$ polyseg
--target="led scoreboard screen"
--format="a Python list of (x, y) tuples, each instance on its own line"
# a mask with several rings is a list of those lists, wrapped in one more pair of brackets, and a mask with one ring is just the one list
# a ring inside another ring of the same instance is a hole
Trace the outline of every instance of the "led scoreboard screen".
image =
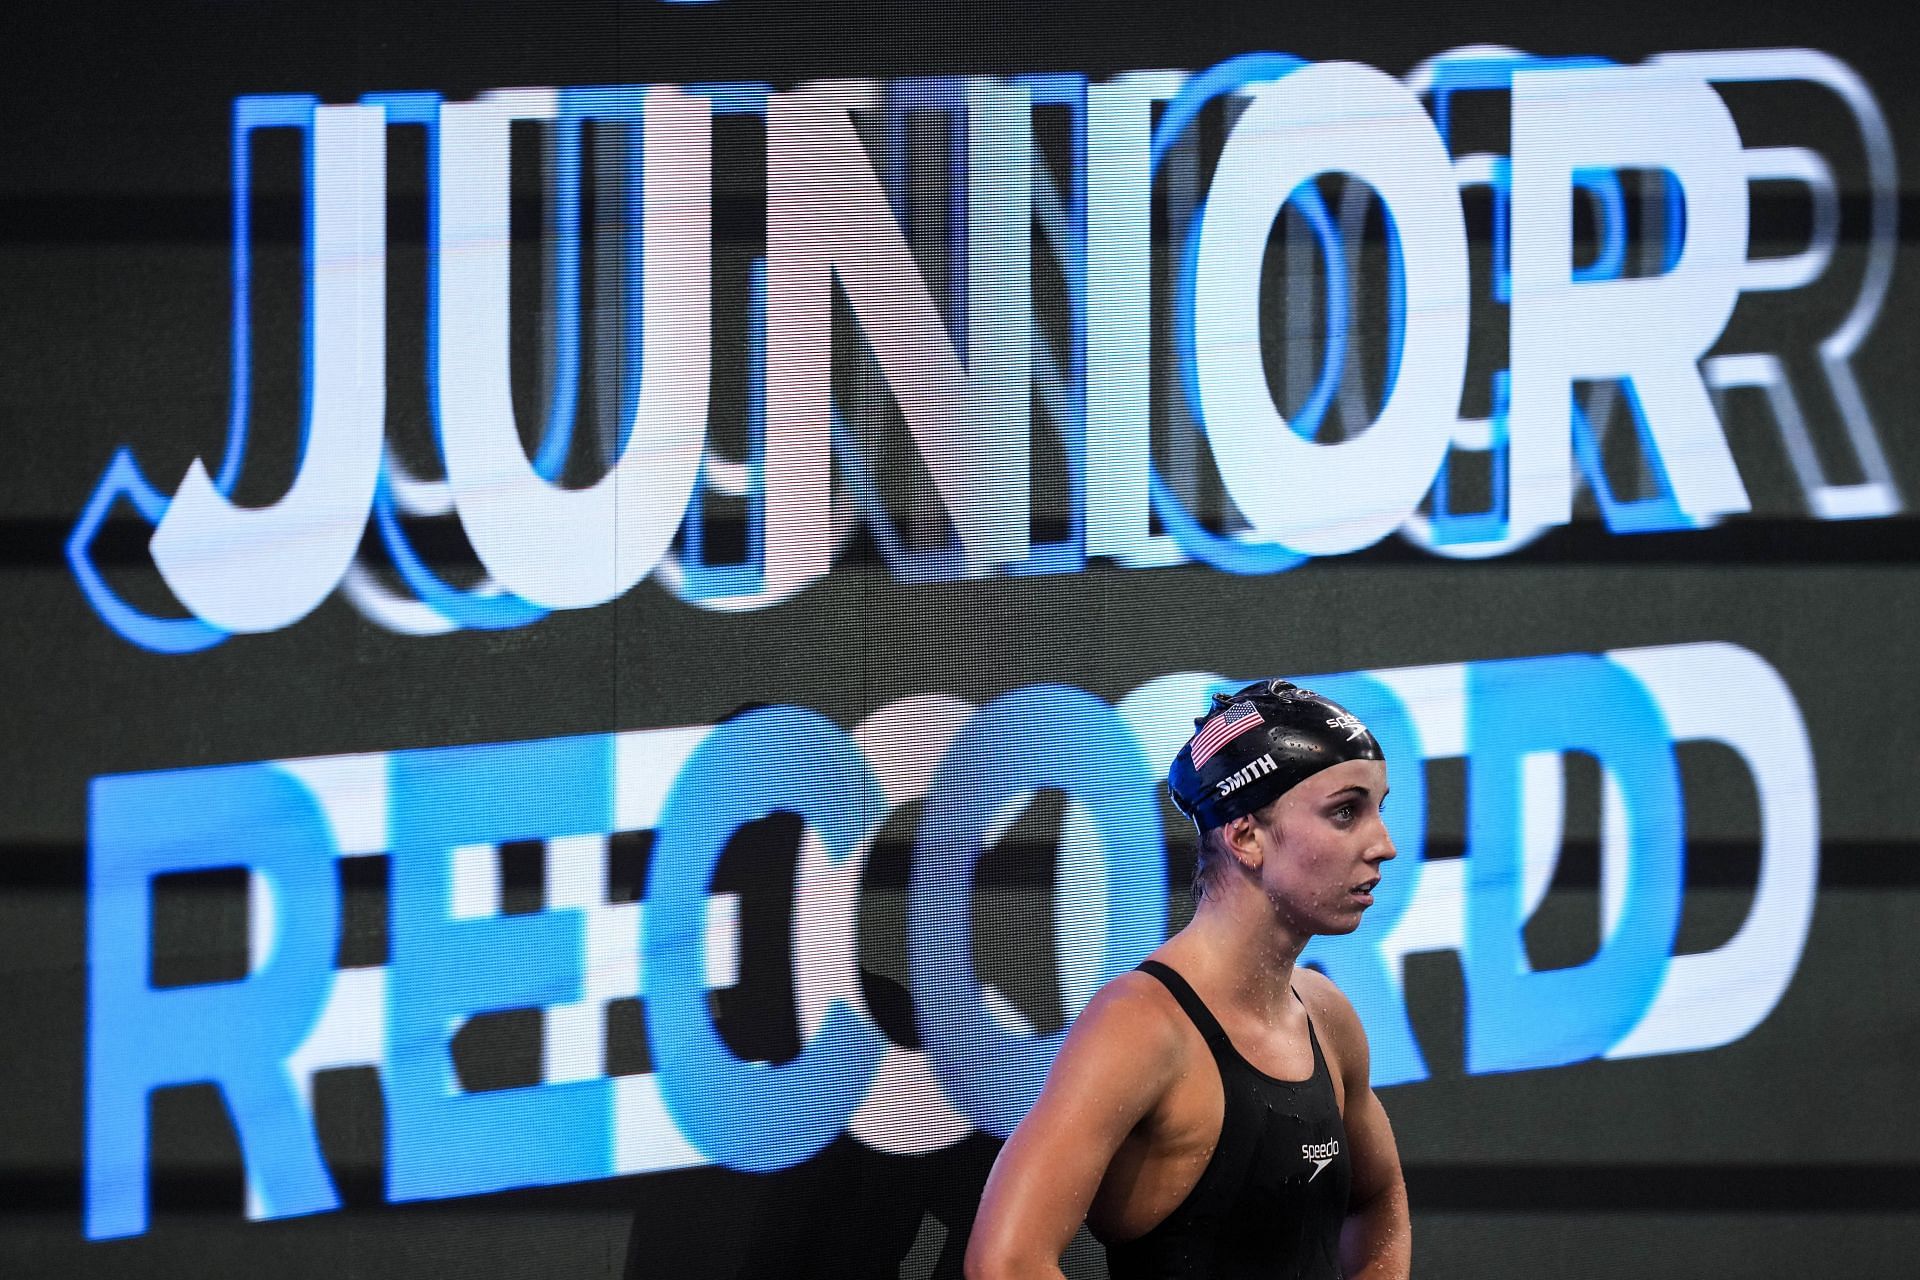
[[(1359, 929), (1303, 953), (1356, 1007), (1406, 1170), (1418, 1277), (1905, 1275), (1920, 1265), (1920, 879), (1918, 295), (1904, 252), (1920, 119), (1896, 6), (1668, 4), (1649, 14), (1460, 5), (1308, 10), (1247, 3), (960, 5), (633, 0), (362, 6), (183, 0), (23, 18), (8, 45), (4, 365), (5, 802), (0, 802), (1, 1265), (9, 1276), (958, 1277), (985, 1176), (1088, 1000), (1192, 917), (1196, 834), (1168, 800), (1166, 770), (1212, 694), (1286, 675), (1351, 708), (1386, 751), (1394, 858)], [(1062, 1259), (1069, 1277), (1105, 1277), (1104, 1254), (1083, 1230)]]

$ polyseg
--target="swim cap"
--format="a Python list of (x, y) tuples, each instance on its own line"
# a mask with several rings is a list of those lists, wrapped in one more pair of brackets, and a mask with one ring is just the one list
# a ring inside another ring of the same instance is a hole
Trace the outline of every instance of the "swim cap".
[(1204, 832), (1240, 816), (1257, 811), (1311, 775), (1346, 760), (1385, 760), (1380, 746), (1366, 726), (1340, 705), (1280, 678), (1252, 684), (1231, 695), (1214, 694), (1210, 710), (1195, 721), (1195, 733), (1176, 755), (1167, 780), (1174, 804)]

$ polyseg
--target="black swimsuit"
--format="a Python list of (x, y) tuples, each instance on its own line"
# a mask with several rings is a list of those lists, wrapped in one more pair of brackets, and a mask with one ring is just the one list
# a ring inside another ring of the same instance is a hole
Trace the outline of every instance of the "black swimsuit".
[(1224, 1097), (1221, 1132), (1212, 1157), (1188, 1196), (1168, 1217), (1139, 1237), (1106, 1245), (1111, 1280), (1171, 1280), (1177, 1278), (1292, 1280), (1339, 1280), (1339, 1237), (1347, 1209), (1350, 1169), (1344, 1130), (1329, 1071), (1309, 1017), (1314, 1072), (1305, 1081), (1287, 1082), (1264, 1075), (1239, 1054), (1218, 1022), (1183, 978), (1169, 966), (1149, 960), (1138, 967), (1167, 986), (1207, 1041), (1220, 1071)]

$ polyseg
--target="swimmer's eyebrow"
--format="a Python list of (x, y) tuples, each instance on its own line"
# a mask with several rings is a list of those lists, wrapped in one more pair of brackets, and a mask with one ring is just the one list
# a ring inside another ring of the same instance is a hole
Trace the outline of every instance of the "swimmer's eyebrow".
[[(1352, 794), (1356, 794), (1363, 797), (1371, 795), (1369, 788), (1358, 784), (1351, 784), (1340, 789), (1326, 797), (1327, 800), (1337, 799)], [(1391, 792), (1389, 787), (1381, 793), (1382, 799)]]

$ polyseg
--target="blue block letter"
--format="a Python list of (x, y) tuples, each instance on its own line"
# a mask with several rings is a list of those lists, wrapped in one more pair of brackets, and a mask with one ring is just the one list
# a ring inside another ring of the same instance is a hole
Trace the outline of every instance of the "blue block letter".
[[(232, 1118), (254, 1200), (271, 1219), (338, 1208), (306, 1102), (284, 1065), (309, 1034), (330, 991), (339, 918), (332, 835), (310, 791), (271, 765), (254, 765), (101, 778), (93, 782), (88, 937), (89, 1006), (86, 1141), (86, 1234), (95, 1239), (143, 1234), (148, 1229), (148, 1102), (155, 1088), (208, 1081), (219, 1086)], [(162, 875), (234, 866), (266, 879), (272, 898), (271, 950), (257, 968), (237, 981), (156, 990), (150, 983), (153, 880)]]
[[(1469, 670), (1469, 822), (1465, 963), (1468, 1000), (1466, 1060), (1472, 1074), (1557, 1066), (1601, 1055), (1636, 1025), (1652, 1001), (1666, 973), (1678, 925), (1683, 870), (1682, 805), (1677, 767), (1664, 717), (1638, 680), (1606, 658), (1575, 654), (1475, 665)], [(1523, 853), (1525, 756), (1571, 750), (1597, 757), (1624, 805), (1627, 827), (1626, 885), (1618, 921), (1591, 960), (1571, 968), (1534, 972), (1524, 949)]]

